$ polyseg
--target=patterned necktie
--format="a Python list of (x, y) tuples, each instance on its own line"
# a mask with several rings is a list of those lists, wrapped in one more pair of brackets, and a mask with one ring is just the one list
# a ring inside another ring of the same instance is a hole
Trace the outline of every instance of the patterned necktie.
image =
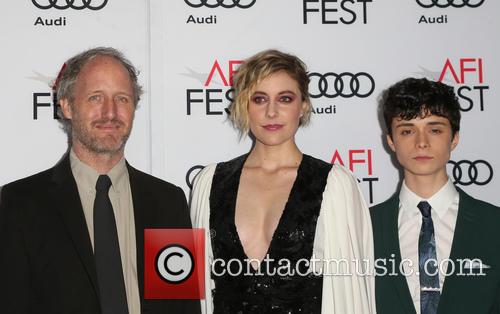
[(96, 184), (96, 195), (94, 203), (94, 211), (93, 215), (94, 223), (94, 253), (101, 304), (102, 314), (128, 314), (128, 309), (122, 268), (118, 238), (116, 224), (112, 205), (108, 194), (111, 183), (110, 178), (106, 175), (100, 175)]
[(431, 215), (431, 207), (429, 203), (424, 200), (417, 205), (422, 214), (422, 224), (419, 239), (419, 275), (421, 292), (420, 293), (420, 302), (421, 314), (435, 314), (437, 311), (440, 295), (439, 286), (439, 278), (437, 264), (436, 248), (433, 221)]

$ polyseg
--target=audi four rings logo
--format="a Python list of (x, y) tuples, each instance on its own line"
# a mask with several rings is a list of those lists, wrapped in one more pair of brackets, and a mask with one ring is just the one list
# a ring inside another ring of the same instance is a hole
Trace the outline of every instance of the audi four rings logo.
[[(193, 188), (194, 179), (199, 172), (200, 170), (204, 168), (204, 166), (200, 165), (196, 165), (192, 167), (187, 171), (185, 179), (186, 181), (187, 186), (191, 189)], [(194, 174), (192, 173), (195, 172)]]
[(256, 0), (184, 0), (187, 5), (194, 8), (204, 7), (211, 8), (221, 7), (225, 8), (229, 8), (238, 7), (244, 9), (250, 8), (255, 4)]
[(329, 98), (341, 97), (348, 98), (356, 96), (362, 98), (370, 96), (375, 88), (375, 82), (372, 76), (365, 72), (361, 72), (354, 74), (347, 72), (343, 72), (339, 74), (329, 72), (322, 74), (316, 72), (312, 72), (307, 75), (310, 79), (310, 87), (309, 94), (311, 98), (319, 98), (323, 96)]
[(484, 0), (416, 0), (416, 1), (421, 7), (428, 8), (435, 7), (442, 8), (451, 7), (458, 8), (465, 7), (476, 8), (480, 6), (484, 3)]
[(470, 161), (468, 160), (463, 160), (456, 162), (451, 160), (447, 162), (453, 166), (452, 171), (452, 175), (455, 183), (466, 186), (473, 184), (480, 185), (484, 185), (488, 184), (491, 180), (493, 176), (493, 168), (487, 161), (483, 160)]
[(37, 8), (45, 10), (52, 8), (62, 10), (70, 8), (72, 9), (79, 10), (87, 9), (94, 10), (99, 10), (103, 8), (107, 4), (108, 0), (79, 0), (81, 1), (73, 0), (62, 0), (64, 1), (56, 0), (32, 0), (32, 2)]

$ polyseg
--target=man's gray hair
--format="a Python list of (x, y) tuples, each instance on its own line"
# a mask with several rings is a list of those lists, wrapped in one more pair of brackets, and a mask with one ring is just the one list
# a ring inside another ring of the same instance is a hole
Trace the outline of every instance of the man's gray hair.
[[(74, 101), (74, 86), (82, 68), (91, 60), (97, 57), (111, 57), (119, 61), (124, 66), (128, 73), (133, 86), (134, 104), (136, 108), (143, 91), (142, 86), (139, 84), (137, 79), (139, 72), (127, 58), (118, 50), (110, 47), (97, 47), (82, 52), (67, 60), (53, 87), (57, 97), (57, 103), (60, 104), (60, 99), (67, 99), (71, 106)], [(65, 131), (71, 139), (71, 122), (64, 117), (61, 108), (58, 109), (59, 120), (62, 124)]]

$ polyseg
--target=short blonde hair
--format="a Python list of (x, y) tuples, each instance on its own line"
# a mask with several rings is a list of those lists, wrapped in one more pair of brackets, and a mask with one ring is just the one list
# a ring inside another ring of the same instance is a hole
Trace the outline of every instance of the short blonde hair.
[(257, 86), (262, 80), (271, 75), (282, 71), (286, 73), (297, 82), (301, 93), (302, 100), (306, 102), (307, 107), (304, 113), (300, 119), (299, 125), (305, 125), (309, 124), (312, 107), (308, 91), (309, 79), (307, 74), (306, 65), (296, 56), (276, 50), (266, 50), (256, 54), (248, 59), (239, 67), (237, 72), (234, 77), (234, 91), (235, 97), (229, 108), (230, 113), (229, 118), (234, 127), (238, 129), (241, 135), (247, 134), (249, 130), (248, 105), (251, 97)]

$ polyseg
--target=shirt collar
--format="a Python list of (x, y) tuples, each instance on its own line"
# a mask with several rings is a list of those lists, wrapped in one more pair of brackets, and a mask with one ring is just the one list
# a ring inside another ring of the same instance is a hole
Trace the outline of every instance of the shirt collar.
[(441, 219), (450, 208), (455, 198), (459, 194), (451, 180), (448, 177), (448, 180), (444, 186), (436, 193), (432, 197), (427, 200), (431, 206), (436, 212)]
[[(71, 148), (70, 153), (70, 160), (71, 168), (76, 180), (86, 189), (93, 191), (95, 191), (95, 186), (100, 173), (91, 167), (80, 160)], [(128, 173), (125, 160), (122, 156), (120, 161), (107, 173), (112, 183), (112, 188), (114, 192), (119, 193), (123, 189), (125, 184), (128, 177)]]
[(440, 218), (442, 218), (450, 208), (454, 200), (458, 194), (458, 192), (449, 177), (447, 181), (434, 195), (427, 199), (420, 197), (408, 188), (404, 180), (399, 195), (400, 202), (404, 211), (401, 218), (406, 219), (420, 213), (420, 212), (417, 206), (419, 202), (426, 201), (430, 204), (433, 210), (438, 216)]

